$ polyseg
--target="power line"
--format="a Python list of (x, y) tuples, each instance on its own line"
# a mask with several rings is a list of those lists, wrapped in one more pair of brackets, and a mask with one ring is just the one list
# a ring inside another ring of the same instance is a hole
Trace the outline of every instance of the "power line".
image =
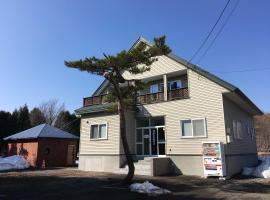
[(214, 38), (211, 43), (200, 58), (199, 59), (197, 63), (198, 63), (204, 58), (215, 42), (217, 38), (218, 38), (220, 34), (223, 30), (229, 20), (233, 13), (236, 9), (240, 1), (241, 0), (237, 0), (237, 1), (233, 8), (225, 20), (222, 26)]
[(231, 73), (239, 73), (246, 72), (261, 71), (265, 71), (270, 70), (270, 68), (252, 68), (248, 69), (239, 70), (229, 71), (211, 71), (217, 73), (222, 73), (226, 74)]
[(219, 16), (217, 20), (214, 25), (210, 31), (207, 36), (202, 43), (195, 53), (193, 55), (189, 61), (187, 62), (191, 62), (196, 56), (205, 44), (214, 30), (216, 26), (220, 20), (229, 4), (231, 0), (228, 0), (225, 6)]

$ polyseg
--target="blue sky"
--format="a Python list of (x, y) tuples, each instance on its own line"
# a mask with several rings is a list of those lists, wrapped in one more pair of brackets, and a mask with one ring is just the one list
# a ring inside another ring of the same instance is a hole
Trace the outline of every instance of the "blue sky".
[[(21, 1), (17, 0), (9, 1), (0, 1), (0, 110), (12, 111), (25, 103), (31, 108), (39, 105), (43, 100), (56, 99), (65, 103), (66, 108), (72, 111), (82, 105), (82, 98), (91, 95), (101, 82), (102, 78), (65, 67), (64, 60), (74, 60), (88, 56), (102, 56), (103, 52), (113, 54), (124, 49), (128, 49), (140, 35), (152, 41), (154, 36), (167, 35), (167, 41), (174, 53), (184, 58), (189, 59), (202, 42), (215, 22), (226, 1), (207, 0), (203, 1), (189, 0), (117, 0), (113, 1), (107, 0), (86, 1), (80, 0), (48, 0), (44, 1), (28, 0)], [(237, 86), (264, 111), (270, 111), (270, 78), (270, 70), (235, 73), (222, 73), (248, 69), (270, 68), (270, 62), (269, 56), (270, 50), (270, 0), (242, 0), (218, 39), (203, 60), (197, 64), (196, 58), (193, 62)], [(226, 17), (237, 0), (232, 0), (224, 17)], [(217, 28), (219, 28), (225, 18), (223, 19)]]

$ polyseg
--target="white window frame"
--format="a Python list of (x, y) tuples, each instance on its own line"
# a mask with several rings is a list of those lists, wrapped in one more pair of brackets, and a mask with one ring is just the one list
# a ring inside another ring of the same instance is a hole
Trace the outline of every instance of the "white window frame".
[[(106, 122), (102, 123), (96, 123), (90, 124), (90, 138), (89, 136), (90, 140), (90, 141), (103, 140), (107, 140), (108, 138), (108, 123)], [(97, 125), (98, 127), (98, 133), (99, 135), (99, 131), (100, 125), (106, 125), (106, 136), (103, 138), (91, 138), (92, 125), (93, 126), (94, 126)]]
[[(183, 139), (188, 138), (207, 138), (207, 129), (206, 118), (190, 118), (188, 119), (181, 119), (180, 122), (180, 128), (181, 138), (185, 138)], [(203, 120), (204, 122), (204, 131), (205, 135), (198, 136), (194, 136), (193, 131), (193, 121), (196, 120)], [(182, 121), (186, 121), (189, 120), (191, 121), (191, 131), (192, 135), (190, 136), (183, 136), (182, 127)]]

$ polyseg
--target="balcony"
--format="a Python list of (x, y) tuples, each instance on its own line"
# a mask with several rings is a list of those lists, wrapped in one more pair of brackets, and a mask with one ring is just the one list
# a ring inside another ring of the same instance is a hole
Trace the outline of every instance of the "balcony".
[[(151, 93), (137, 96), (136, 99), (136, 104), (146, 104), (157, 103), (165, 101), (164, 96), (164, 92), (159, 92), (155, 93)], [(183, 88), (182, 88), (171, 90), (170, 89), (167, 93), (167, 101), (182, 99), (186, 99), (189, 98), (189, 92), (187, 87)], [(89, 97), (87, 97), (83, 99), (83, 103), (84, 107), (87, 106), (98, 105), (106, 103), (106, 94), (104, 95)]]
[(106, 95), (101, 95), (99, 96), (87, 97), (83, 99), (83, 104), (84, 108), (86, 106), (98, 105), (106, 103)]
[[(145, 104), (156, 103), (165, 101), (164, 96), (164, 92), (159, 92), (157, 93), (153, 93), (142, 95), (137, 96), (136, 100), (136, 104)], [(188, 89), (186, 86), (185, 88), (181, 88), (172, 90), (169, 90), (167, 93), (167, 101), (175, 100), (180, 99), (185, 99), (189, 98), (189, 94)]]

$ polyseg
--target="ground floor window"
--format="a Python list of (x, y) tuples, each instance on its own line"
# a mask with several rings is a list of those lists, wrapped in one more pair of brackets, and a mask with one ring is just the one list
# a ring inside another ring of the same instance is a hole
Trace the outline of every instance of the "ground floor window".
[(103, 124), (92, 124), (90, 130), (90, 140), (101, 139), (107, 139), (107, 124), (105, 123), (101, 123)]
[(206, 137), (206, 122), (205, 118), (201, 118), (199, 119), (191, 119), (181, 120), (180, 123), (181, 131), (181, 135), (183, 138), (196, 137)]

